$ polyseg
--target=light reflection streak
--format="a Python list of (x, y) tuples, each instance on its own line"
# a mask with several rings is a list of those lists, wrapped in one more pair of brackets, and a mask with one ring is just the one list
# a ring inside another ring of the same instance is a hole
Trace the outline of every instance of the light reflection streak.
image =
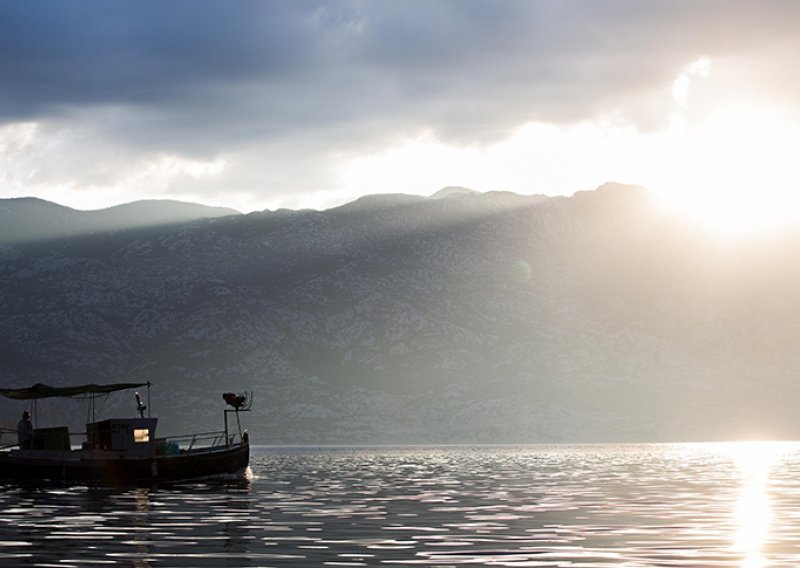
[(770, 526), (773, 516), (769, 492), (771, 471), (784, 451), (780, 443), (770, 442), (739, 442), (725, 445), (725, 453), (732, 459), (738, 470), (741, 477), (741, 489), (735, 512), (736, 533), (734, 537), (734, 549), (743, 555), (741, 566), (745, 568), (763, 568), (768, 565), (763, 549), (770, 532)]

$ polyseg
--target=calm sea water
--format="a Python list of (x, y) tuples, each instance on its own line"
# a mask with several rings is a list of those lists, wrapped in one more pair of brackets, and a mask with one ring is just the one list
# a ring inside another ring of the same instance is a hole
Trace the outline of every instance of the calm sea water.
[(249, 481), (187, 484), (183, 486), (119, 490), (78, 487), (23, 488), (13, 485), (0, 486), (0, 565), (5, 566), (441, 566), (568, 566), (573, 567), (638, 566), (800, 566), (800, 443), (741, 443), (708, 445), (626, 445), (420, 448), (255, 449)]

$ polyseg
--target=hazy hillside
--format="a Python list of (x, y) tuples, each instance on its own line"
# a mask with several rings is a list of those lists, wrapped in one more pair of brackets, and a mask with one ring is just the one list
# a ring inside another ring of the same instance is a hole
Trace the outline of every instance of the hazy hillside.
[[(182, 225), (100, 233), (43, 244), (31, 243), (0, 246), (0, 381), (4, 385), (150, 379), (155, 383), (153, 406), (167, 432), (221, 426), (222, 390), (255, 390), (256, 411), (246, 418), (257, 443), (381, 443), (595, 441), (718, 439), (747, 435), (800, 436), (798, 371), (800, 239), (783, 236), (782, 242), (718, 242), (655, 210), (643, 189), (611, 185), (568, 198), (525, 197), (508, 193), (455, 193), (444, 199), (403, 196), (371, 196), (328, 211), (278, 211), (194, 221)], [(83, 407), (70, 401), (40, 405), (56, 415), (82, 416)], [(107, 401), (106, 411), (118, 406), (133, 414), (133, 401), (124, 396)], [(0, 408), (8, 418), (19, 407), (5, 401)]]
[(202, 218), (210, 218), (240, 214), (233, 209), (210, 207), (189, 203), (167, 200), (145, 200), (94, 211), (80, 211), (35, 198), (14, 198), (12, 199), (0, 199), (0, 244), (13, 244), (48, 239), (69, 237), (97, 232), (180, 223)]

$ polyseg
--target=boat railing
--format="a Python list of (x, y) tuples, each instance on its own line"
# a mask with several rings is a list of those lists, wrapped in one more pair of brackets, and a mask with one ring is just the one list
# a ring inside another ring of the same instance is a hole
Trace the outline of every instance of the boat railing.
[(228, 432), (227, 437), (225, 431), (215, 431), (211, 432), (207, 432), (161, 438), (157, 438), (156, 443), (163, 444), (168, 448), (176, 447), (181, 451), (191, 452), (201, 450), (207, 450), (213, 448), (226, 447), (244, 442), (243, 437), (239, 432)]
[[(218, 431), (214, 431), (158, 438), (154, 439), (158, 453), (174, 454), (232, 446), (243, 443), (246, 439), (246, 433)], [(86, 448), (87, 432), (69, 432), (70, 445), (60, 448), (64, 450)], [(0, 445), (0, 451), (19, 448), (19, 444), (15, 442), (7, 445)]]

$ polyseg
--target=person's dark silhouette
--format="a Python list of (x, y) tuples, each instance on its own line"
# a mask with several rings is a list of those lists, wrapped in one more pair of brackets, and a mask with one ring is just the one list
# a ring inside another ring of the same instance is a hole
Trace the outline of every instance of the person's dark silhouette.
[(33, 428), (28, 411), (23, 411), (22, 418), (18, 423), (17, 430), (19, 449), (30, 449), (33, 435)]

